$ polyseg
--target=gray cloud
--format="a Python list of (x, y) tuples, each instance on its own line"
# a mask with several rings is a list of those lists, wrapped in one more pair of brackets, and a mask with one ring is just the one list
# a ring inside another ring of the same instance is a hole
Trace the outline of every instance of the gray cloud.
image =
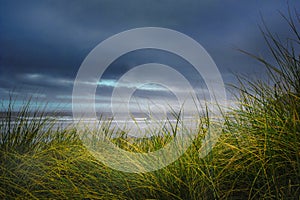
[[(190, 36), (202, 44), (215, 61), (223, 76), (225, 82), (233, 82), (233, 76), (229, 73), (246, 73), (250, 76), (261, 73), (263, 69), (256, 62), (235, 50), (238, 48), (246, 50), (268, 57), (265, 46), (257, 25), (260, 21), (259, 11), (261, 12), (270, 28), (281, 35), (288, 35), (285, 23), (277, 12), (278, 9), (286, 13), (287, 5), (285, 1), (234, 1), (206, 0), (202, 1), (194, 0), (181, 0), (177, 1), (169, 0), (132, 0), (128, 1), (118, 0), (92, 0), (88, 1), (80, 0), (69, 1), (63, 0), (57, 1), (45, 0), (47, 1), (30, 0), (26, 1), (0, 0), (0, 44), (1, 48), (0, 55), (0, 93), (2, 97), (15, 88), (19, 88), (20, 93), (35, 94), (41, 92), (43, 97), (52, 100), (59, 96), (70, 96), (72, 91), (72, 84), (81, 63), (88, 53), (100, 42), (112, 35), (132, 28), (150, 26), (159, 26), (174, 29)], [(189, 65), (181, 60), (161, 52), (146, 54), (133, 53), (114, 62), (103, 78), (105, 80), (115, 80), (134, 66), (148, 62), (162, 62), (175, 68), (189, 78), (195, 88), (205, 93), (205, 86), (200, 76), (195, 74)], [(106, 97), (111, 92), (106, 81), (105, 87), (99, 94)], [(291, 7), (300, 7), (300, 1), (290, 1)]]

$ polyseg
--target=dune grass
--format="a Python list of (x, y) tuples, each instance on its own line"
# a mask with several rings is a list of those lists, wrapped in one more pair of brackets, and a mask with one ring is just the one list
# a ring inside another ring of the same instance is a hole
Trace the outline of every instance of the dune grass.
[[(210, 123), (208, 118), (203, 117), (197, 131), (198, 136), (186, 152), (176, 161), (163, 169), (146, 173), (127, 173), (114, 170), (106, 166), (91, 156), (78, 137), (78, 130), (76, 126), (54, 129), (55, 120), (43, 116), (43, 107), (34, 111), (30, 110), (29, 102), (24, 105), (17, 115), (13, 116), (13, 99), (9, 106), (5, 108), (5, 115), (0, 122), (0, 199), (159, 199), (299, 199), (300, 193), (300, 71), (299, 51), (300, 37), (296, 27), (300, 24), (300, 20), (293, 21), (292, 17), (286, 17), (295, 38), (283, 42), (266, 30), (263, 34), (274, 59), (275, 63), (249, 54), (262, 63), (268, 71), (268, 80), (251, 81), (239, 76), (240, 85), (234, 87), (238, 92), (236, 99), (239, 107), (233, 108), (222, 116), (222, 134), (212, 151), (204, 159), (199, 155), (203, 137), (207, 132), (207, 127)], [(113, 143), (128, 151), (139, 152), (154, 151), (164, 146), (173, 136), (174, 130), (164, 129), (165, 137), (156, 136), (142, 141), (136, 140), (130, 140), (126, 133), (119, 132), (119, 137), (110, 138)], [(103, 131), (107, 136), (112, 135), (112, 131), (109, 123), (104, 123), (99, 131)], [(38, 117), (39, 120), (31, 120), (32, 116)]]

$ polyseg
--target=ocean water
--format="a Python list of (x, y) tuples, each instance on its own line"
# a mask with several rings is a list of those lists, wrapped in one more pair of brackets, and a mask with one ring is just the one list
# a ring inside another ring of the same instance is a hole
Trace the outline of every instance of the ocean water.
[[(115, 133), (122, 131), (126, 132), (130, 137), (150, 137), (154, 135), (164, 134), (167, 130), (171, 135), (176, 126), (178, 130), (187, 129), (191, 131), (196, 130), (199, 124), (199, 118), (190, 116), (180, 120), (178, 124), (176, 119), (168, 118), (150, 119), (146, 117), (137, 117), (132, 119), (126, 120), (115, 120), (111, 118), (102, 118), (101, 120), (95, 119), (90, 119), (84, 118), (79, 121), (75, 121), (72, 116), (46, 116), (41, 119), (48, 119), (54, 123), (50, 123), (52, 130), (62, 130), (66, 128), (72, 128), (74, 127), (80, 130), (98, 130), (109, 127), (112, 132), (112, 137), (116, 136)], [(27, 123), (31, 123), (38, 122), (42, 117), (26, 117)], [(18, 122), (15, 116), (15, 120), (10, 121), (12, 125)]]

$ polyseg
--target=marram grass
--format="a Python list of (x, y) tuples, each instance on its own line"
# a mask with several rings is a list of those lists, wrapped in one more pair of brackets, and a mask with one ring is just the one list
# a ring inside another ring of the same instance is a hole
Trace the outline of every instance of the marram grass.
[[(300, 193), (300, 85), (300, 72), (299, 51), (300, 37), (296, 28), (300, 23), (299, 19), (295, 23), (291, 18), (287, 18), (291, 28), (295, 35), (294, 40), (288, 40), (288, 44), (282, 43), (267, 30), (263, 34), (276, 62), (276, 66), (259, 57), (254, 57), (265, 65), (268, 70), (269, 79), (265, 82), (261, 81), (251, 81), (240, 78), (241, 85), (236, 88), (239, 93), (237, 96), (238, 106), (223, 114), (222, 127), (222, 134), (211, 152), (204, 159), (199, 155), (203, 136), (208, 133), (206, 127), (210, 125), (209, 119), (204, 117), (197, 130), (198, 136), (190, 147), (177, 161), (166, 167), (156, 171), (145, 173), (125, 173), (111, 169), (92, 157), (82, 144), (78, 136), (76, 126), (58, 129), (54, 129), (56, 121), (43, 116), (43, 108), (33, 112), (29, 109), (29, 102), (19, 111), (17, 117), (13, 117), (13, 100), (6, 109), (5, 115), (0, 122), (0, 199), (7, 199), (179, 199), (299, 199)], [(125, 150), (135, 152), (144, 152), (153, 151), (162, 147), (172, 139), (175, 130), (165, 130), (165, 137), (158, 136), (143, 140), (131, 140), (126, 133), (120, 132), (119, 137), (111, 137), (111, 141)], [(105, 123), (99, 131), (103, 131), (108, 137), (113, 134), (109, 123)], [(39, 117), (39, 120), (30, 120), (32, 116)]]

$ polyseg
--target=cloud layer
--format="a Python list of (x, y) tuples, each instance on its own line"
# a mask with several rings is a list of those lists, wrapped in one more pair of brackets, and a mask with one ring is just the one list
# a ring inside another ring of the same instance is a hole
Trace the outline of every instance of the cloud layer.
[[(271, 0), (261, 1), (235, 1), (207, 0), (203, 1), (193, 0), (184, 0), (174, 1), (168, 0), (160, 1), (132, 0), (128, 1), (118, 0), (94, 0), (88, 1), (80, 0), (68, 1), (64, 0), (56, 1), (45, 0), (47, 1), (30, 0), (26, 1), (6, 0), (0, 0), (0, 95), (5, 99), (12, 90), (18, 93), (18, 97), (32, 94), (53, 102), (61, 102), (69, 103), (74, 79), (79, 68), (86, 55), (100, 42), (114, 34), (133, 28), (151, 26), (170, 28), (181, 32), (193, 38), (205, 47), (215, 61), (221, 72), (226, 83), (235, 82), (231, 73), (245, 73), (252, 77), (263, 72), (262, 68), (256, 62), (235, 50), (239, 48), (268, 57), (264, 42), (257, 25), (261, 23), (259, 12), (264, 16), (265, 20), (272, 30), (280, 35), (287, 36), (287, 25), (277, 12), (279, 10), (286, 14), (287, 6), (286, 1), (275, 1)], [(107, 101), (118, 78), (134, 66), (149, 62), (163, 63), (173, 67), (184, 75), (199, 92), (206, 93), (206, 88), (200, 75), (196, 74), (190, 65), (180, 58), (164, 52), (150, 50), (142, 52), (133, 52), (123, 56), (116, 60), (107, 71), (103, 79), (98, 81), (98, 102), (108, 106)], [(166, 96), (163, 88), (155, 85), (147, 85), (139, 92), (140, 97), (149, 95), (156, 96)], [(300, 7), (300, 1), (290, 1), (290, 7)], [(126, 85), (133, 88), (134, 85)]]

